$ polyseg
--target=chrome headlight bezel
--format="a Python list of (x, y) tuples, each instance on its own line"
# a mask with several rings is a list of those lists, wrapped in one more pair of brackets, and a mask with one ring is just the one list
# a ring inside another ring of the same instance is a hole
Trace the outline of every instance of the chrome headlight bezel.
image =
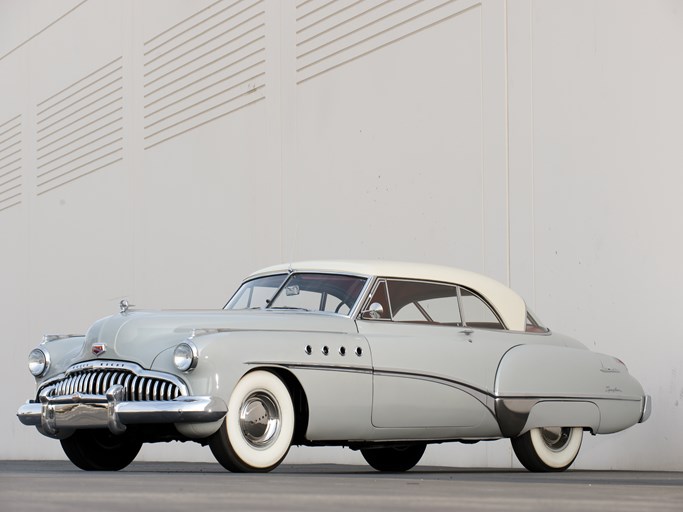
[(49, 352), (42, 348), (35, 348), (29, 353), (28, 360), (28, 368), (30, 373), (37, 378), (44, 376), (47, 372), (50, 366), (50, 361)]
[(189, 372), (196, 368), (198, 361), (198, 350), (196, 346), (192, 341), (188, 339), (177, 345), (173, 353), (173, 365), (179, 370), (183, 372)]

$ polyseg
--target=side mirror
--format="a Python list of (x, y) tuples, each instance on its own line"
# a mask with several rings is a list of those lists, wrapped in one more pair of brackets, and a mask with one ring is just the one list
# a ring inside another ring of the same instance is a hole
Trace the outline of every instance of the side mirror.
[(379, 319), (383, 316), (384, 312), (383, 306), (377, 302), (373, 302), (368, 309), (361, 312), (361, 318), (366, 319)]

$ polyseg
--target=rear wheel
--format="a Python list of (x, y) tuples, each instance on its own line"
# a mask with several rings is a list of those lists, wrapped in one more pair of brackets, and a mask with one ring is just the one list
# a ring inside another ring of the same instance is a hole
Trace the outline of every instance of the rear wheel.
[(583, 429), (579, 427), (546, 427), (532, 429), (521, 436), (511, 439), (512, 446), (518, 459), (529, 471), (538, 472), (557, 472), (566, 470), (574, 461), (582, 444)]
[(294, 434), (295, 416), (292, 398), (286, 386), (279, 377), (267, 371), (255, 371), (245, 375), (238, 383), (233, 392), (229, 401), (227, 415), (221, 427), (211, 440), (210, 447), (217, 461), (231, 472), (267, 472), (278, 466), (287, 454)]
[(415, 444), (411, 445), (361, 449), (361, 453), (370, 466), (379, 471), (388, 472), (404, 472), (414, 467), (420, 460), (424, 453), (426, 448), (426, 444)]
[(141, 448), (142, 443), (128, 434), (114, 435), (109, 430), (99, 429), (93, 430), (78, 430), (68, 438), (60, 440), (62, 447), (69, 460), (80, 469), (92, 471), (115, 471), (125, 468), (134, 460)]

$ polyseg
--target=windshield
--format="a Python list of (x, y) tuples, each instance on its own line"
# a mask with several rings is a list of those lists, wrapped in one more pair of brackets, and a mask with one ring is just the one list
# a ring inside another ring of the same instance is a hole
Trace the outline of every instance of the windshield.
[(265, 307), (273, 296), (277, 291), (287, 276), (287, 274), (279, 274), (256, 278), (243, 283), (226, 305), (224, 309), (253, 309)]
[(295, 273), (290, 276), (268, 306), (269, 309), (298, 309), (310, 311), (320, 311), (336, 313), (346, 315), (350, 313), (358, 299), (367, 281), (366, 278), (354, 276), (317, 273)]

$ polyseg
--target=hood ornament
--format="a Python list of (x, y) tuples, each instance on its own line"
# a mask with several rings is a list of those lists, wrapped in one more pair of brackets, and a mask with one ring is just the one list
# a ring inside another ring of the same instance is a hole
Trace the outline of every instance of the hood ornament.
[(102, 343), (98, 343), (91, 346), (91, 352), (96, 356), (98, 356), (103, 353), (106, 352), (106, 344)]
[(134, 307), (134, 305), (129, 305), (129, 303), (126, 299), (122, 299), (124, 300), (121, 300), (119, 305), (120, 309), (120, 313), (122, 314), (126, 314), (130, 307)]

